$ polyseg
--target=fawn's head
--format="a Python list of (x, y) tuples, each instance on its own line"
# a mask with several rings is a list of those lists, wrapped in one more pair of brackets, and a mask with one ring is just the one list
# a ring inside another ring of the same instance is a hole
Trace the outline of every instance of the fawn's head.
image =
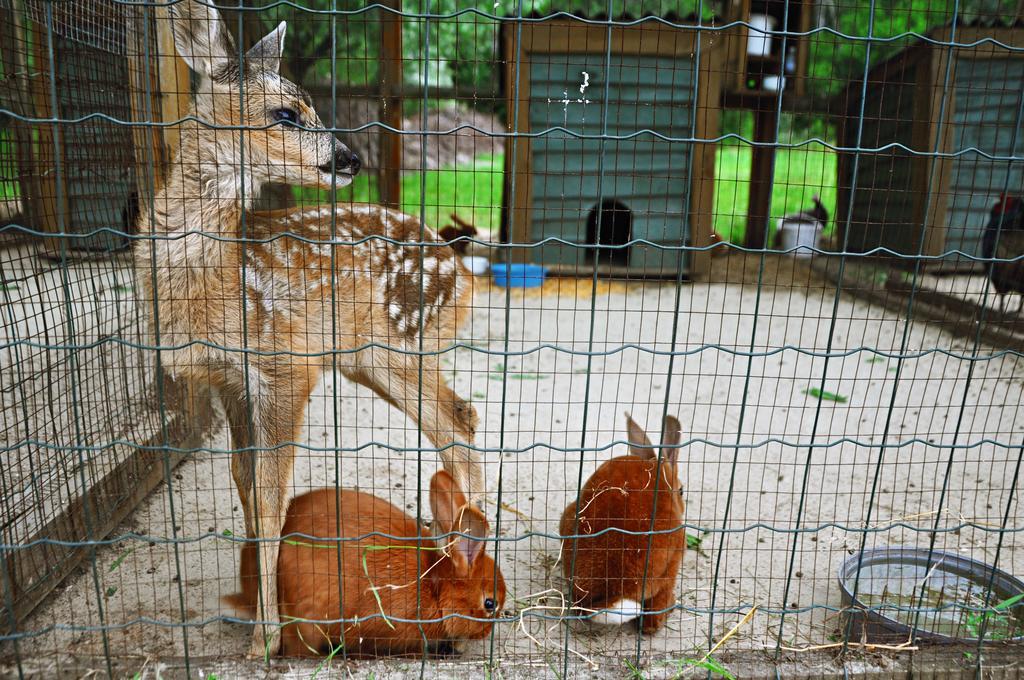
[[(286, 29), (285, 21), (248, 50), (241, 59), (218, 11), (196, 0), (187, 0), (169, 6), (176, 48), (179, 54), (201, 78), (196, 97), (196, 110), (203, 126), (211, 125), (209, 133), (204, 133), (204, 152), (214, 152), (218, 166), (232, 166), (253, 183), (271, 182), (331, 189), (333, 169), (336, 187), (348, 185), (361, 166), (360, 159), (323, 127), (309, 96), (302, 88), (280, 76), (279, 69)], [(245, 145), (239, 150), (239, 131)], [(218, 130), (217, 126), (232, 126)]]

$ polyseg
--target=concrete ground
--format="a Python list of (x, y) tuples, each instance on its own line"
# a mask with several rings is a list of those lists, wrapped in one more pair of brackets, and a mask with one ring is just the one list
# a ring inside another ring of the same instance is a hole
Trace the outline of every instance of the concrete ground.
[[(486, 454), (492, 530), (501, 538), (495, 550), (511, 594), (493, 640), (471, 644), (458, 661), (427, 666), (427, 675), (461, 675), (492, 657), (508, 677), (559, 674), (567, 653), (573, 675), (621, 677), (638, 648), (634, 629), (559, 623), (563, 605), (556, 523), (578, 484), (602, 461), (624, 450), (623, 410), (655, 431), (665, 402), (685, 427), (681, 468), (690, 534), (712, 531), (684, 559), (677, 593), (680, 606), (662, 632), (639, 642), (641, 657), (652, 676), (672, 674), (685, 659), (701, 658), (713, 641), (736, 629), (716, 656), (781, 647), (798, 649), (830, 643), (839, 627), (837, 569), (860, 545), (926, 545), (934, 528), (936, 547), (990, 562), (1024, 576), (1024, 551), (1019, 532), (997, 533), (1006, 513), (1013, 528), (1024, 524), (1011, 487), (1024, 438), (1021, 359), (982, 346), (976, 362), (966, 341), (843, 294), (788, 258), (767, 258), (760, 288), (756, 284), (759, 259), (735, 255), (715, 260), (712, 279), (686, 284), (552, 279), (540, 291), (512, 291), (478, 285), (476, 308), (461, 337), (474, 347), (455, 349), (445, 357), (455, 390), (473, 401), (480, 413), (478, 444), (494, 451)], [(218, 677), (249, 677), (242, 664), (231, 670), (247, 645), (248, 627), (224, 621), (220, 596), (236, 591), (236, 545), (230, 538), (244, 531), (223, 448), (229, 445), (222, 425), (204, 452), (189, 458), (46, 604), (20, 625), (19, 655), (58, 669), (73, 658), (102, 670), (105, 646), (125, 673), (155, 674), (162, 661), (188, 654)], [(415, 512), (417, 493), (437, 467), (434, 455), (388, 449), (416, 449), (417, 431), (403, 416), (363, 389), (328, 375), (310, 401), (294, 483), (296, 493), (340, 479)], [(385, 675), (421, 670), (418, 660), (348, 666), (345, 672)], [(314, 666), (285, 662), (283, 676), (310, 675)], [(804, 392), (823, 385), (842, 401), (820, 400)], [(188, 539), (176, 547), (162, 541), (173, 534)], [(339, 458), (334, 448), (366, 446)], [(9, 643), (1, 652), (9, 661), (15, 652)], [(740, 626), (743, 612), (758, 610)], [(729, 612), (708, 616), (710, 606)]]

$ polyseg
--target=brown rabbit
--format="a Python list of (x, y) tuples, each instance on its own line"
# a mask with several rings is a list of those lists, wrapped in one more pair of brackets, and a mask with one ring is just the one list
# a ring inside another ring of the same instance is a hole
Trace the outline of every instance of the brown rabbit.
[[(423, 649), (419, 625), (402, 620), (442, 620), (423, 623), (423, 632), (437, 651), (448, 651), (454, 641), (484, 638), (494, 623), (450, 616), (454, 613), (486, 620), (496, 615), (504, 605), (506, 591), (503, 576), (479, 539), (486, 537), (489, 524), (481, 511), (469, 503), (446, 471), (437, 471), (431, 482), (430, 499), (437, 539), (425, 530), (417, 540), (417, 521), (389, 503), (369, 494), (351, 490), (319, 489), (293, 499), (288, 510), (278, 564), (278, 589), (281, 610), (283, 655), (324, 655), (344, 644), (346, 652), (359, 655), (414, 653)], [(241, 593), (223, 598), (243, 616), (254, 618), (257, 593), (255, 544), (245, 543), (241, 553)], [(344, 610), (339, 608), (339, 564), (336, 537), (360, 539), (341, 542), (342, 598)], [(362, 619), (354, 623), (315, 623), (335, 619)], [(442, 535), (456, 530), (475, 538)], [(290, 533), (322, 538), (287, 537)], [(417, 576), (421, 605), (417, 611)], [(378, 534), (403, 537), (395, 540)]]
[[(654, 513), (653, 531), (662, 533), (636, 535), (609, 531), (598, 536), (563, 540), (561, 558), (565, 575), (573, 585), (571, 596), (574, 606), (587, 610), (602, 610), (591, 619), (600, 623), (620, 624), (638, 617), (645, 611), (660, 612), (643, 615), (641, 626), (645, 633), (655, 633), (667, 619), (667, 609), (674, 604), (675, 583), (686, 546), (683, 519), (684, 506), (677, 472), (678, 448), (664, 448), (659, 466), (656, 452), (645, 433), (626, 413), (627, 427), (631, 453), (607, 461), (588, 479), (579, 496), (580, 509), (578, 526), (575, 521), (577, 503), (570, 504), (561, 516), (560, 531), (563, 536), (595, 534), (610, 528), (639, 532), (651, 532)], [(669, 416), (664, 419), (662, 446), (677, 446), (681, 438), (681, 426), (676, 418)], [(578, 540), (574, 565), (573, 549)]]

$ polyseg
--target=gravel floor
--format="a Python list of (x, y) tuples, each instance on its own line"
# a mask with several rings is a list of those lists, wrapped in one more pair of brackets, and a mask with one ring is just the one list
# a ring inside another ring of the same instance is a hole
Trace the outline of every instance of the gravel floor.
[[(639, 643), (651, 670), (666, 674), (681, 659), (699, 657), (755, 604), (759, 610), (729, 638), (725, 651), (825, 644), (839, 627), (835, 612), (811, 605), (841, 606), (835, 575), (841, 562), (860, 546), (865, 525), (867, 546), (926, 544), (933, 527), (938, 547), (992, 562), (1000, 546), (997, 528), (1008, 511), (1011, 526), (1021, 527), (1022, 511), (1009, 492), (1024, 437), (1021, 360), (1010, 354), (975, 362), (957, 358), (972, 351), (965, 341), (842, 294), (788, 258), (769, 258), (758, 289), (757, 258), (716, 258), (712, 280), (696, 283), (628, 282), (552, 279), (541, 290), (511, 292), (478, 285), (476, 310), (461, 337), (474, 347), (454, 350), (445, 359), (456, 389), (480, 410), (479, 444), (487, 448), (487, 474), (493, 491), (487, 508), (499, 537), (498, 559), (510, 589), (508, 621), (497, 626), (494, 640), (470, 645), (461, 658), (472, 665), (493, 654), (503, 667), (546, 676), (567, 652), (578, 673), (621, 671), (638, 646), (634, 629), (558, 623), (562, 588), (555, 535), (561, 511), (596, 464), (624, 450), (623, 410), (655, 431), (665, 405), (682, 420), (690, 443), (681, 455), (689, 533), (715, 530), (684, 557), (678, 592), (681, 608), (661, 633)], [(243, 534), (242, 521), (228, 470), (223, 426), (206, 452), (192, 457), (132, 515), (118, 533), (139, 534), (102, 548), (19, 629), (29, 634), (18, 650), (25, 658), (102, 657), (105, 643), (127, 671), (181, 655), (186, 632), (190, 655), (220, 662), (243, 653), (249, 629), (221, 620), (220, 596), (236, 590), (236, 545), (229, 536)], [(369, 490), (415, 512), (417, 494), (438, 466), (432, 454), (416, 455), (417, 432), (402, 414), (339, 377), (327, 376), (310, 401), (295, 481), (296, 492), (334, 482)], [(1006, 533), (999, 554), (999, 566), (1024, 576), (1024, 548), (1017, 533)], [(821, 385), (843, 401), (818, 400), (804, 392)], [(190, 539), (176, 550), (160, 540), (173, 532)], [(366, 446), (337, 462), (333, 446)], [(908, 358), (901, 362), (860, 348), (896, 354), (903, 343)], [(105, 638), (87, 626), (111, 626)], [(512, 352), (506, 359), (478, 350)], [(710, 606), (733, 612), (708, 616)]]

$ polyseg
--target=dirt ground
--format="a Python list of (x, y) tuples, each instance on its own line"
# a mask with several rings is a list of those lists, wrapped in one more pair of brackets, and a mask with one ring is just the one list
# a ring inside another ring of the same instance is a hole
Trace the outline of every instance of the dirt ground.
[[(734, 256), (714, 260), (714, 278), (693, 284), (550, 279), (540, 291), (510, 291), (478, 285), (475, 311), (460, 337), (471, 346), (451, 351), (444, 359), (455, 389), (477, 406), (491, 492), (487, 510), (499, 540), (494, 548), (511, 593), (493, 639), (470, 645), (455, 665), (428, 666), (427, 675), (456, 675), (491, 658), (511, 676), (550, 676), (568, 653), (573, 675), (622, 675), (639, 648), (635, 629), (564, 623), (556, 523), (578, 485), (602, 461), (624, 451), (623, 410), (654, 431), (665, 406), (685, 424), (682, 464), (688, 532), (704, 539), (684, 557), (677, 594), (680, 606), (664, 630), (639, 642), (640, 655), (651, 675), (670, 674), (686, 659), (699, 658), (756, 606), (756, 613), (736, 629), (721, 652), (827, 645), (838, 628), (838, 566), (861, 546), (927, 545), (933, 528), (937, 547), (993, 563), (1024, 576), (1024, 551), (1019, 532), (995, 532), (1008, 512), (1010, 527), (1022, 527), (1022, 510), (1010, 491), (1024, 441), (1021, 359), (981, 347), (974, 362), (969, 342), (842, 294), (789, 259), (768, 259), (762, 287), (755, 286), (757, 258)], [(223, 667), (245, 649), (249, 628), (224, 621), (220, 597), (236, 590), (236, 542), (244, 530), (229, 471), (223, 425), (204, 451), (189, 458), (42, 608), (19, 625), (21, 657), (61, 665), (62, 658), (92, 659), (101, 670), (105, 645), (127, 673), (155, 673), (162, 658), (182, 657), (186, 634), (190, 656), (217, 666), (216, 677), (247, 677)], [(438, 464), (432, 453), (417, 454), (418, 432), (402, 415), (363, 389), (328, 375), (310, 400), (294, 482), (295, 493), (341, 480), (415, 512), (418, 490), (424, 488)], [(416, 671), (418, 660), (356, 666), (357, 673)], [(843, 401), (818, 400), (804, 391), (822, 386)], [(285, 678), (311, 674), (313, 665), (290, 664)], [(176, 547), (165, 540), (173, 535), (187, 539)], [(337, 446), (362, 448), (336, 455)]]

